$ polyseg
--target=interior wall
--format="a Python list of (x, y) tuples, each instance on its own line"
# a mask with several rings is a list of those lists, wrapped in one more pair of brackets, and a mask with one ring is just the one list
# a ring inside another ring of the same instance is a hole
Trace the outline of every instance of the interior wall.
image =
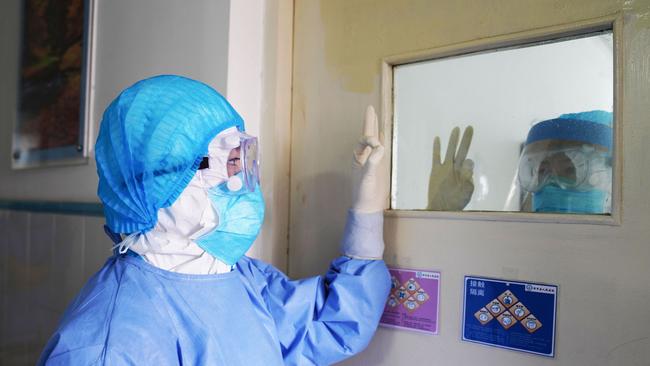
[[(0, 50), (4, 56), (0, 60), (0, 157), (0, 185), (0, 200), (41, 200), (61, 202), (99, 202), (96, 194), (97, 178), (93, 147), (104, 109), (121, 90), (138, 80), (158, 74), (179, 74), (205, 82), (224, 94), (246, 121), (247, 130), (260, 138), (264, 162), (261, 173), (267, 208), (266, 222), (262, 232), (249, 254), (266, 260), (282, 268), (286, 268), (288, 214), (290, 99), (293, 4), (289, 1), (242, 0), (231, 4), (229, 0), (203, 0), (186, 3), (172, 0), (139, 0), (95, 1), (94, 17), (92, 71), (90, 78), (89, 160), (87, 164), (42, 169), (10, 170), (11, 138), (17, 100), (16, 89), (20, 32), (20, 1), (12, 0), (0, 4), (3, 31), (0, 40)], [(39, 189), (43, 181), (49, 182), (49, 190)]]
[[(183, 2), (171, 0), (130, 0), (96, 1), (94, 13), (93, 72), (90, 77), (91, 90), (89, 131), (91, 144), (95, 140), (103, 110), (122, 89), (143, 78), (159, 74), (180, 74), (206, 82), (227, 97), (246, 121), (248, 131), (259, 136), (264, 161), (261, 174), (267, 212), (263, 229), (255, 245), (248, 254), (265, 260), (286, 270), (287, 255), (289, 156), (293, 3), (289, 1), (243, 0), (232, 3), (228, 0)], [(85, 282), (104, 262), (110, 254), (111, 243), (103, 232), (104, 217), (98, 217), (98, 208), (84, 214), (79, 202), (97, 203), (97, 177), (91, 145), (89, 163), (85, 165), (16, 171), (10, 171), (11, 133), (15, 116), (18, 63), (18, 41), (20, 37), (20, 0), (0, 2), (0, 152), (6, 159), (0, 158), (0, 208), (21, 206), (21, 211), (0, 209), (0, 364), (23, 365), (34, 364), (64, 309)], [(58, 206), (71, 208), (75, 215), (57, 213)], [(47, 204), (23, 204), (23, 201), (52, 201)], [(42, 189), (43, 182), (48, 182), (48, 189)]]
[[(16, 85), (18, 76), (21, 0), (0, 2), (0, 147), (0, 184), (0, 208), (22, 207), (20, 211), (0, 210), (0, 364), (23, 365), (34, 364), (64, 309), (85, 282), (104, 262), (110, 254), (111, 244), (101, 228), (104, 222), (97, 209), (84, 213), (79, 202), (97, 203), (97, 177), (92, 148), (104, 108), (123, 89), (138, 80), (158, 74), (179, 74), (205, 82), (226, 96), (246, 121), (247, 130), (259, 137), (264, 161), (260, 172), (266, 204), (265, 225), (255, 245), (248, 254), (265, 260), (286, 270), (287, 255), (289, 156), (293, 3), (288, 1), (241, 0), (236, 2), (204, 0), (187, 2), (168, 0), (137, 0), (95, 1), (94, 14), (92, 71), (90, 79), (89, 163), (85, 165), (15, 171), (10, 170), (11, 134), (16, 113)], [(57, 213), (58, 206), (71, 208), (75, 215)], [(51, 201), (47, 204), (24, 204), (24, 201)], [(42, 189), (43, 182), (48, 182), (48, 189)]]
[(289, 145), (290, 132), (293, 8), (293, 1), (239, 0), (230, 4), (230, 16), (227, 97), (230, 102), (245, 120), (247, 132), (259, 138), (260, 148), (260, 172), (261, 186), (265, 201), (265, 220), (260, 234), (247, 255), (265, 260), (285, 271), (287, 265), (289, 189)]
[[(432, 218), (406, 218), (388, 214), (385, 221), (386, 261), (393, 266), (441, 271), (440, 335), (433, 336), (381, 327), (367, 350), (343, 364), (357, 365), (429, 364), (454, 365), (647, 365), (650, 358), (650, 320), (643, 315), (650, 300), (650, 247), (648, 243), (650, 214), (650, 173), (646, 159), (650, 156), (648, 104), (650, 100), (650, 61), (647, 53), (650, 42), (650, 0), (590, 0), (562, 1), (506, 0), (490, 2), (458, 1), (325, 0), (295, 3), (290, 234), (290, 275), (297, 277), (324, 273), (330, 260), (336, 257), (350, 197), (351, 151), (359, 135), (366, 105), (371, 104), (380, 109), (380, 59), (390, 56), (617, 14), (622, 18), (621, 43), (614, 46), (622, 57), (620, 86), (623, 94), (619, 122), (622, 127), (622, 222), (620, 226), (514, 222)], [(462, 285), (465, 274), (560, 285), (555, 359), (461, 342)]]
[(0, 365), (34, 365), (49, 338), (54, 331), (65, 309), (84, 284), (104, 263), (111, 253), (111, 242), (103, 231), (104, 218), (100, 217), (0, 210)]
[[(124, 88), (143, 78), (160, 74), (179, 74), (204, 81), (222, 93), (226, 92), (228, 65), (229, 0), (204, 0), (185, 2), (170, 0), (137, 0), (95, 1), (93, 35), (93, 57), (90, 89), (89, 154), (88, 164), (72, 166), (22, 170), (16, 171), (10, 168), (11, 138), (17, 103), (16, 87), (18, 79), (21, 1), (11, 0), (0, 3), (0, 16), (2, 27), (0, 42), (0, 107), (0, 197), (6, 199), (90, 202), (99, 202), (96, 195), (97, 179), (93, 150), (94, 142), (104, 109)], [(41, 189), (44, 181), (49, 182), (49, 190)]]
[[(181, 2), (168, 0), (96, 1), (94, 16), (94, 61), (90, 78), (91, 97), (89, 101), (90, 115), (89, 127), (90, 155), (88, 164), (82, 165), (14, 171), (10, 170), (11, 136), (15, 115), (20, 29), (20, 0), (0, 2), (0, 24), (2, 28), (0, 42), (0, 156), (0, 200), (6, 202), (41, 200), (65, 205), (69, 202), (96, 202), (97, 177), (92, 148), (104, 108), (124, 88), (145, 77), (166, 73), (179, 74), (204, 81), (222, 93), (226, 93), (228, 70), (229, 0)], [(0, 365), (33, 365), (69, 303), (89, 277), (102, 265), (111, 252), (111, 243), (103, 232), (104, 218), (88, 214), (69, 215), (46, 212), (0, 210)], [(47, 189), (42, 188), (47, 181)]]

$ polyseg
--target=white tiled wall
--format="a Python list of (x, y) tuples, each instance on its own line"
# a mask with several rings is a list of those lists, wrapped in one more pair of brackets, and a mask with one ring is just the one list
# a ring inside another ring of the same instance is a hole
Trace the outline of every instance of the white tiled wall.
[(96, 272), (111, 254), (111, 243), (103, 231), (104, 218), (98, 217), (68, 215), (0, 210), (0, 365), (34, 365), (47, 340), (55, 328), (61, 315), (71, 300), (91, 275)]

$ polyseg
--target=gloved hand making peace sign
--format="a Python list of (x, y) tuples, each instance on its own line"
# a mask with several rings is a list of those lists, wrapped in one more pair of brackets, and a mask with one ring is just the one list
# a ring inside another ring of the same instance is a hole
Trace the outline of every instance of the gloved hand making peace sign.
[(387, 167), (384, 162), (383, 134), (379, 133), (377, 116), (372, 106), (367, 106), (362, 136), (353, 152), (353, 199), (351, 209), (349, 213), (342, 244), (342, 251), (346, 256), (359, 259), (381, 259), (384, 251), (383, 232), (383, 210), (387, 201), (388, 187)]
[(388, 192), (388, 187), (386, 177), (386, 167), (383, 163), (384, 150), (383, 141), (383, 134), (379, 133), (378, 120), (373, 106), (368, 106), (366, 112), (362, 135), (353, 153), (353, 202), (352, 209), (358, 212), (367, 213), (382, 211), (385, 207), (386, 200)]
[(473, 135), (473, 126), (468, 126), (464, 131), (462, 140), (457, 150), (460, 130), (457, 126), (452, 130), (444, 160), (441, 160), (441, 154), (440, 139), (437, 135), (434, 140), (433, 151), (433, 159), (429, 182), (428, 199), (428, 204), (427, 209), (432, 210), (442, 210), (455, 211), (462, 210), (469, 202), (474, 191), (473, 176), (473, 170), (474, 164), (471, 159), (466, 159)]

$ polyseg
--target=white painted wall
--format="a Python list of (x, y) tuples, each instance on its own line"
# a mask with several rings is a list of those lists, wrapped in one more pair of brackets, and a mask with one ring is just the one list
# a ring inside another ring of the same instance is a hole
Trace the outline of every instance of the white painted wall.
[[(329, 261), (336, 257), (350, 196), (350, 152), (358, 137), (366, 104), (380, 105), (380, 64), (384, 57), (576, 22), (619, 13), (622, 19), (621, 42), (614, 47), (620, 54), (621, 119), (623, 216), (621, 226), (476, 220), (455, 216), (451, 219), (432, 214), (418, 217), (385, 216), (386, 261), (393, 266), (441, 271), (440, 335), (432, 336), (381, 327), (364, 353), (342, 364), (349, 365), (513, 365), (627, 366), (648, 365), (650, 358), (650, 318), (644, 315), (650, 302), (650, 191), (650, 171), (647, 160), (650, 155), (650, 125), (648, 103), (650, 96), (650, 1), (571, 0), (478, 2), (469, 0), (438, 2), (376, 0), (371, 2), (350, 0), (322, 0), (296, 3), (295, 16), (290, 249), (290, 274), (295, 277), (324, 273)], [(559, 284), (556, 358), (545, 358), (460, 341), (463, 276), (470, 275)]]
[(266, 207), (265, 220), (261, 233), (247, 254), (252, 257), (261, 258), (285, 270), (287, 265), (288, 229), (290, 121), (293, 20), (293, 5), (292, 1), (239, 0), (231, 3), (230, 10), (229, 48), (227, 82), (227, 97), (229, 101), (245, 120), (247, 132), (258, 137), (260, 145), (261, 175), (260, 179)]

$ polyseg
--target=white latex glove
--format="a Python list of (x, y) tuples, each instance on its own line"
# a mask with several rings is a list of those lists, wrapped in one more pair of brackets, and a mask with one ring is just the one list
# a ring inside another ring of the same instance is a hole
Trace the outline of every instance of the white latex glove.
[(368, 106), (366, 112), (362, 135), (353, 154), (353, 201), (352, 210), (362, 213), (370, 213), (384, 210), (388, 191), (387, 180), (383, 178), (386, 169), (382, 163), (384, 152), (383, 140), (378, 131), (378, 120), (373, 106)]
[(384, 249), (383, 234), (383, 212), (388, 192), (387, 176), (388, 168), (383, 162), (384, 148), (382, 144), (383, 139), (378, 132), (378, 120), (373, 107), (369, 106), (366, 111), (362, 135), (353, 153), (353, 204), (349, 213), (342, 242), (342, 253), (348, 257), (367, 260), (378, 260), (382, 258)]
[(471, 159), (466, 159), (473, 135), (473, 126), (468, 126), (464, 131), (462, 140), (457, 152), (460, 130), (457, 126), (453, 129), (450, 137), (444, 162), (441, 161), (440, 148), (440, 139), (437, 135), (434, 140), (432, 165), (429, 183), (428, 202), (427, 210), (437, 210), (458, 211), (463, 209), (469, 202), (474, 191), (473, 176), (473, 170), (474, 164)]

